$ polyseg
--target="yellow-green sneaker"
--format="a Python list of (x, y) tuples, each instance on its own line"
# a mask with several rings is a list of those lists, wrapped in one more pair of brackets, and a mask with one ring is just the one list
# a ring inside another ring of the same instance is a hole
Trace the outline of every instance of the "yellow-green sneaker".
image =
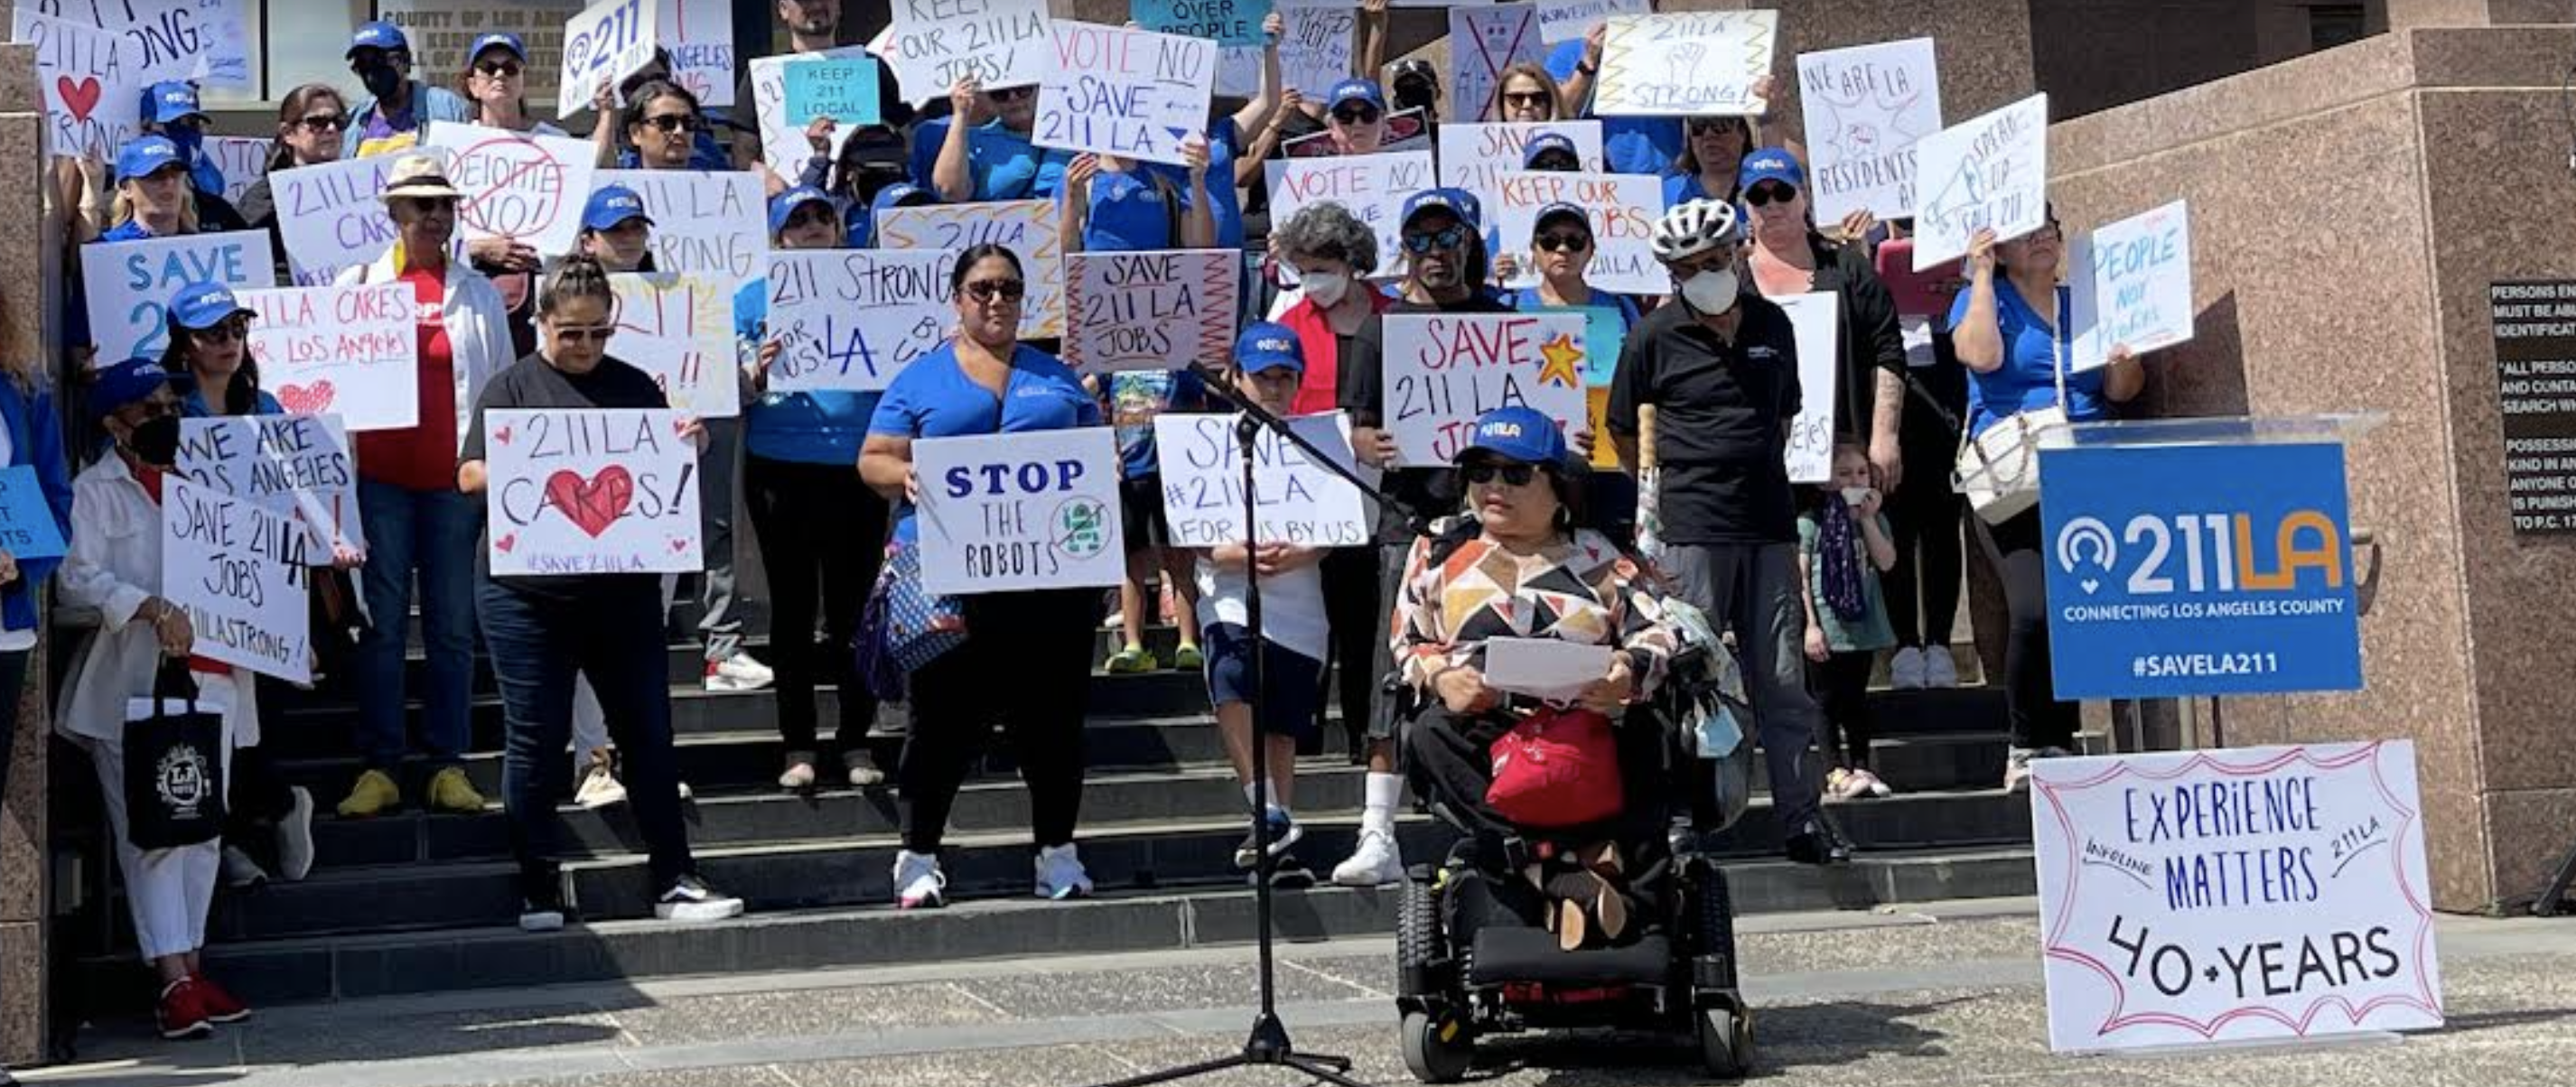
[(348, 796), (337, 807), (338, 814), (345, 818), (369, 818), (401, 805), (400, 787), (386, 774), (372, 769), (364, 772), (356, 782)]
[(1188, 672), (1196, 672), (1202, 670), (1205, 665), (1204, 655), (1200, 647), (1194, 644), (1184, 644), (1177, 647), (1173, 660), (1173, 667), (1177, 670)]
[(1128, 646), (1110, 657), (1105, 664), (1105, 671), (1114, 675), (1139, 674), (1155, 671), (1160, 667), (1159, 661), (1152, 652), (1140, 646)]
[(432, 778), (428, 788), (429, 806), (433, 811), (460, 814), (473, 814), (483, 811), (486, 801), (473, 786), (462, 768), (450, 767), (440, 771)]

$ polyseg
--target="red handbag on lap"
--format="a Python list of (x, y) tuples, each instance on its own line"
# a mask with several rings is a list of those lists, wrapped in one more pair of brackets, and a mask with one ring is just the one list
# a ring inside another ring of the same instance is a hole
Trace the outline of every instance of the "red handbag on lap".
[(1599, 822), (1616, 816), (1625, 805), (1612, 722), (1601, 713), (1578, 709), (1544, 709), (1530, 715), (1489, 747), (1492, 782), (1486, 797), (1488, 805), (1517, 826), (1544, 829), (1568, 828)]

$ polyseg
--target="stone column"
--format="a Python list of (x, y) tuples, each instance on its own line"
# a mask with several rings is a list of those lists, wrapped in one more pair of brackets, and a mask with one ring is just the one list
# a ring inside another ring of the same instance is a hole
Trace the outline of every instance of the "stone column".
[[(42, 651), (29, 666), (30, 682), (23, 699), (5, 699), (10, 710), (0, 713), (0, 745), (14, 745), (6, 794), (0, 797), (0, 1064), (27, 1064), (41, 1056), (45, 1012), (47, 876), (46, 831), (47, 725)], [(12, 327), (44, 331), (48, 345), (56, 332), (43, 323), (49, 285), (60, 262), (43, 223), (40, 189), (44, 113), (34, 74), (35, 53), (32, 45), (0, 45), (0, 299)], [(59, 353), (47, 348), (42, 364), (59, 375)]]

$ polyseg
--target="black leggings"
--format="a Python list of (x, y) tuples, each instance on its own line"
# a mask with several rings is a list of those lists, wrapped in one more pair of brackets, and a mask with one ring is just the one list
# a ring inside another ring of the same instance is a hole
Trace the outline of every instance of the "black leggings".
[(1833, 652), (1825, 662), (1808, 661), (1809, 686), (1817, 700), (1825, 725), (1823, 749), (1828, 761), (1845, 768), (1866, 769), (1871, 765), (1871, 743), (1874, 737), (1874, 726), (1866, 691), (1876, 657), (1874, 651)]
[(909, 676), (912, 729), (899, 768), (904, 849), (920, 854), (938, 853), (957, 792), (999, 720), (1007, 732), (1029, 796), (1033, 837), (1040, 847), (1071, 843), (1078, 820), (1085, 772), (1084, 727), (1094, 624), (1100, 615), (1101, 595), (1094, 588), (996, 593), (965, 598), (968, 640)]
[[(852, 465), (798, 463), (751, 456), (746, 463), (747, 504), (769, 581), (773, 636), (769, 657), (776, 671), (777, 715), (783, 741), (790, 752), (818, 751), (816, 689), (818, 682), (835, 682), (840, 693), (835, 745), (844, 756), (862, 749), (877, 706), (863, 684), (852, 679), (853, 645), (861, 608), (882, 562), (888, 515), (887, 502), (863, 484)], [(814, 642), (818, 600), (824, 644)]]
[(1334, 664), (1329, 681), (1332, 685), (1317, 702), (1320, 734), (1321, 714), (1337, 691), (1344, 729), (1353, 737), (1363, 736), (1372, 720), (1372, 701), (1379, 676), (1371, 667), (1380, 655), (1389, 653), (1386, 631), (1390, 613), (1380, 610), (1380, 548), (1376, 546), (1340, 547), (1327, 552), (1320, 565)]
[(1885, 576), (1885, 591), (1890, 619), (1900, 648), (1947, 647), (1955, 621), (1963, 573), (1962, 519), (1965, 513), (1964, 500), (1952, 490), (1947, 464), (1934, 453), (1923, 454), (1930, 459), (1918, 460), (1914, 447), (1906, 450), (1907, 477), (1892, 498), (1889, 510), (1898, 562)]
[(1982, 518), (1974, 519), (1980, 544), (2002, 580), (2009, 616), (2005, 661), (2006, 704), (2013, 748), (2071, 748), (2080, 724), (2080, 706), (2054, 698), (2047, 625), (2046, 571), (2039, 511), (2035, 507), (2003, 523), (1989, 526)]

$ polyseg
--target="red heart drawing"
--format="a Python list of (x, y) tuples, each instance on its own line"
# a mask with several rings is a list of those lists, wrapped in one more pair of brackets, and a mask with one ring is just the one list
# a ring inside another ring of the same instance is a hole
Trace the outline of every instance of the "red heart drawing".
[(321, 414), (328, 411), (336, 400), (336, 388), (327, 378), (307, 386), (283, 385), (276, 394), (279, 402), (290, 414), (305, 415)]
[(558, 508), (578, 527), (593, 538), (601, 537), (631, 505), (635, 489), (631, 474), (623, 466), (611, 465), (587, 481), (571, 470), (557, 471), (548, 478), (545, 489), (549, 504)]
[(494, 542), (494, 546), (501, 552), (506, 554), (511, 552), (515, 545), (515, 533), (498, 538)]
[(103, 88), (95, 77), (85, 77), (76, 84), (69, 76), (57, 76), (57, 89), (60, 100), (76, 121), (87, 122), (102, 96)]
[(503, 445), (508, 445), (512, 439), (513, 433), (513, 427), (505, 425), (495, 429), (493, 437), (496, 442)]

